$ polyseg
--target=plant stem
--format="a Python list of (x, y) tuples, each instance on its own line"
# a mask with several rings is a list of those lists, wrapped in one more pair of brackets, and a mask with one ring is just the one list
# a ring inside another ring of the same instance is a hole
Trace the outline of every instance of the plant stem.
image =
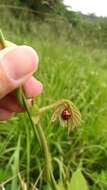
[(49, 179), (47, 180), (51, 182), (51, 178), (50, 174), (52, 170), (51, 158), (48, 146), (46, 138), (44, 134), (44, 132), (41, 126), (40, 120), (37, 126), (37, 128), (39, 136), (40, 136), (42, 149), (44, 153), (45, 161), (46, 167), (45, 165), (46, 178)]
[(27, 112), (29, 119), (31, 123), (31, 125), (33, 129), (34, 133), (36, 136), (42, 149), (44, 153), (45, 162), (46, 166), (45, 165), (46, 178), (47, 182), (49, 182), (52, 186), (54, 189), (52, 190), (57, 190), (57, 186), (53, 175), (53, 170), (51, 161), (51, 157), (50, 152), (48, 146), (47, 140), (46, 138), (40, 122), (40, 120), (36, 126), (35, 125), (32, 119), (31, 113), (30, 112), (29, 107), (27, 103), (26, 98), (25, 99), (24, 95), (22, 91), (22, 95), (24, 106)]
[(69, 105), (70, 101), (66, 99), (61, 99), (63, 100), (59, 100), (56, 102), (47, 106), (45, 106), (39, 109), (39, 112), (42, 113), (48, 111), (50, 109), (56, 108), (58, 106), (62, 105), (62, 104), (66, 106)]
[(6, 45), (4, 37), (2, 32), (0, 28), (0, 44), (2, 47), (1, 46), (2, 49), (6, 48)]

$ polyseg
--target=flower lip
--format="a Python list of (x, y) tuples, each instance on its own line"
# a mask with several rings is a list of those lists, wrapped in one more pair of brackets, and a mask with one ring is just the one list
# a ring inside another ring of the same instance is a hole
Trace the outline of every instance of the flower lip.
[(71, 115), (71, 113), (68, 108), (66, 108), (62, 111), (61, 116), (63, 120), (67, 120), (70, 119)]

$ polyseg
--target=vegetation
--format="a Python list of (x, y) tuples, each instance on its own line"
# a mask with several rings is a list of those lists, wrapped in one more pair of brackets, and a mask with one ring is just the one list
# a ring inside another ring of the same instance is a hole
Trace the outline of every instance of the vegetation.
[[(107, 58), (106, 48), (107, 44), (106, 29), (106, 18), (98, 18), (92, 15), (88, 16), (84, 16), (79, 13), (76, 14), (72, 12), (64, 10), (63, 14), (59, 14), (58, 9), (48, 14), (44, 13), (47, 17), (38, 17), (30, 11), (21, 9), (16, 11), (10, 8), (2, 7), (0, 13), (0, 25), (7, 39), (18, 44), (26, 44), (31, 46), (37, 50), (40, 58), (40, 63), (38, 72), (34, 75), (43, 82), (44, 90), (42, 94), (35, 100), (39, 107), (42, 107), (53, 103), (62, 98), (72, 100), (81, 111), (82, 119), (80, 126), (74, 129), (68, 134), (67, 128), (62, 128), (63, 124), (59, 120), (52, 124), (51, 121), (52, 109), (42, 115), (41, 122), (49, 147), (50, 152), (52, 157), (53, 171), (58, 189), (77, 190), (87, 190), (88, 188), (91, 190), (107, 190), (107, 165), (106, 161), (107, 157), (107, 127), (106, 123), (107, 113), (107, 77), (106, 70), (107, 66), (106, 62)], [(0, 122), (0, 179), (1, 189), (12, 190), (23, 189), (21, 190), (31, 189), (52, 190), (43, 174), (45, 163), (43, 154), (37, 140), (34, 135), (30, 122), (26, 113), (20, 113), (8, 121)], [(79, 185), (76, 185), (75, 181), (79, 181)], [(36, 110), (34, 116), (36, 119)], [(20, 2), (22, 1), (15, 1), (15, 3)]]

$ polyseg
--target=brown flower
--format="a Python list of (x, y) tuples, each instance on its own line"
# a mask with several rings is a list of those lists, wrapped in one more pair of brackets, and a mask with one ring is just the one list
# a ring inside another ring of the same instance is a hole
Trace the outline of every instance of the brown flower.
[(74, 106), (74, 105), (71, 101), (67, 100), (63, 100), (59, 101), (56, 107), (56, 109), (52, 115), (51, 120), (53, 122), (54, 122), (58, 119), (60, 120), (61, 124), (62, 127), (66, 127), (68, 128), (68, 132), (72, 131), (70, 130), (72, 129), (78, 125), (79, 125), (81, 119), (81, 115), (80, 112), (76, 106)]

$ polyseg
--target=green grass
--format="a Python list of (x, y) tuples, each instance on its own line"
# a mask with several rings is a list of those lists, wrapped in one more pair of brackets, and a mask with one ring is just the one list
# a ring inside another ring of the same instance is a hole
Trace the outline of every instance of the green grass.
[[(36, 98), (37, 104), (41, 107), (49, 104), (63, 98), (73, 101), (80, 110), (82, 115), (81, 125), (75, 129), (68, 135), (67, 129), (61, 127), (59, 121), (52, 125), (50, 122), (51, 115), (51, 111), (43, 115), (42, 122), (42, 126), (46, 135), (52, 156), (52, 158), (54, 169), (54, 174), (57, 182), (61, 181), (65, 187), (70, 180), (72, 174), (78, 167), (82, 168), (83, 173), (87, 180), (90, 190), (107, 190), (107, 137), (107, 75), (106, 71), (107, 67), (107, 54), (106, 49), (99, 49), (91, 47), (90, 48), (86, 47), (77, 46), (68, 41), (64, 35), (64, 34), (59, 37), (52, 33), (46, 24), (39, 26), (40, 32), (35, 29), (35, 34), (33, 25), (33, 32), (12, 31), (4, 27), (5, 31), (4, 32), (8, 39), (19, 44), (26, 44), (31, 46), (37, 50), (40, 58), (40, 63), (39, 68), (35, 75), (39, 80), (43, 82), (44, 90), (40, 96)], [(45, 176), (42, 175), (44, 166), (44, 158), (37, 141), (34, 137), (28, 118), (26, 114), (20, 113), (9, 121), (0, 124), (0, 182), (4, 183), (5, 190), (26, 189), (26, 183), (29, 182), (29, 188), (33, 189), (33, 185), (37, 182), (39, 189), (45, 190), (50, 188), (45, 186)], [(22, 188), (20, 184), (22, 184)]]

